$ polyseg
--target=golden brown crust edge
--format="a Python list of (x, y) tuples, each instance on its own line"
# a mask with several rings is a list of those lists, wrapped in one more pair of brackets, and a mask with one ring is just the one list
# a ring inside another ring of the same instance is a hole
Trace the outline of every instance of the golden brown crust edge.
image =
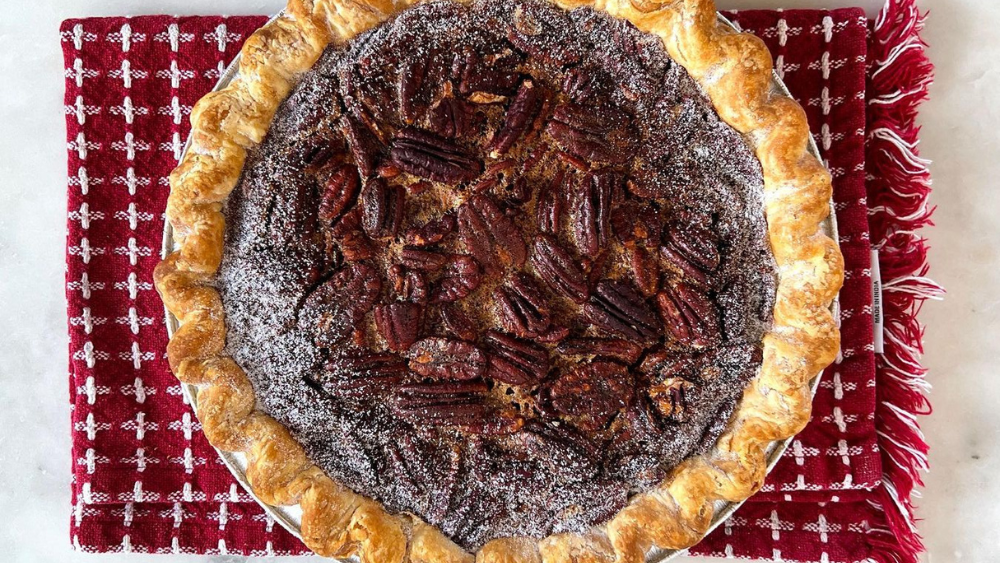
[(832, 189), (829, 173), (808, 151), (809, 129), (803, 109), (771, 86), (772, 61), (766, 47), (755, 37), (718, 26), (713, 0), (551, 0), (566, 9), (587, 5), (632, 22), (641, 30), (660, 36), (672, 58), (686, 68), (708, 94), (721, 118), (748, 138), (763, 168), (769, 237), (779, 276), (773, 327), (764, 340), (764, 363), (712, 452), (683, 461), (656, 489), (636, 496), (611, 521), (585, 534), (556, 534), (540, 541), (524, 538), (496, 539), (473, 555), (463, 551), (438, 530), (411, 515), (390, 515), (377, 503), (341, 486), (308, 460), (302, 448), (279, 422), (256, 410), (254, 392), (244, 371), (223, 353), (225, 329), (221, 299), (211, 283), (221, 260), (225, 224), (221, 205), (238, 181), (247, 151), (262, 140), (274, 114), (300, 74), (310, 69), (329, 42), (345, 42), (419, 0), (290, 0), (285, 13), (256, 32), (243, 47), (239, 78), (226, 88), (203, 97), (192, 113), (192, 145), (171, 177), (167, 214), (181, 248), (158, 265), (153, 278), (167, 308), (181, 323), (167, 347), (171, 368), (182, 382), (199, 386), (198, 416), (211, 443), (222, 450), (246, 453), (248, 478), (256, 495), (270, 504), (302, 506), (302, 538), (313, 551), (326, 556), (358, 555), (364, 562), (467, 563), (473, 561), (499, 563), (642, 561), (650, 548), (678, 549), (691, 546), (705, 534), (714, 514), (715, 501), (741, 501), (761, 487), (766, 471), (765, 451), (770, 443), (796, 434), (808, 420), (812, 403), (808, 382), (833, 360), (839, 347), (839, 334), (829, 308), (843, 281), (843, 259), (835, 242), (821, 232)]

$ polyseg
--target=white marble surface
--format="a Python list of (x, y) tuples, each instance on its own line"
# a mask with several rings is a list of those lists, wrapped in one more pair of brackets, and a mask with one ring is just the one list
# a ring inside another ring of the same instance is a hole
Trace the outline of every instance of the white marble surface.
[[(65, 208), (65, 149), (62, 110), (62, 64), (56, 32), (61, 19), (78, 16), (160, 13), (268, 13), (280, 8), (280, 0), (4, 0), (0, 18), (0, 462), (0, 560), (20, 563), (91, 561), (134, 563), (151, 560), (150, 556), (107, 555), (96, 558), (71, 552), (67, 535), (69, 508), (69, 447), (63, 271)], [(1000, 378), (995, 377), (1000, 336), (1000, 232), (1000, 192), (993, 187), (1000, 175), (997, 134), (1000, 125), (1000, 66), (999, 3), (994, 0), (923, 0), (922, 7), (934, 10), (925, 35), (938, 70), (932, 101), (923, 107), (923, 154), (934, 160), (936, 227), (927, 231), (932, 241), (932, 275), (951, 290), (946, 302), (928, 304), (921, 318), (928, 324), (926, 348), (935, 413), (922, 421), (932, 448), (932, 470), (919, 504), (920, 528), (930, 549), (926, 561), (1000, 561), (1000, 490), (998, 444), (1000, 437)], [(719, 0), (722, 7), (826, 7), (862, 4), (873, 14), (880, 0)], [(177, 561), (204, 561), (208, 558), (178, 557)]]

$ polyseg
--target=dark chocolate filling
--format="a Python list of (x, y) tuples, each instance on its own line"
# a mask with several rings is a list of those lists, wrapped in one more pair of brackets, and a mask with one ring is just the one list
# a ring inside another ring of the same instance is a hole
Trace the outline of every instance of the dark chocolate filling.
[(263, 144), (249, 156), (243, 178), (227, 203), (226, 251), (218, 282), (227, 315), (228, 351), (249, 374), (262, 409), (289, 428), (313, 461), (339, 482), (395, 511), (412, 511), (470, 550), (498, 537), (581, 531), (614, 515), (632, 494), (653, 487), (674, 465), (714, 444), (761, 361), (761, 338), (770, 321), (776, 275), (766, 238), (760, 166), (742, 137), (720, 120), (695, 82), (666, 55), (658, 39), (588, 7), (567, 12), (533, 0), (486, 0), (463, 6), (449, 2), (421, 3), (342, 47), (331, 46), (282, 105)]

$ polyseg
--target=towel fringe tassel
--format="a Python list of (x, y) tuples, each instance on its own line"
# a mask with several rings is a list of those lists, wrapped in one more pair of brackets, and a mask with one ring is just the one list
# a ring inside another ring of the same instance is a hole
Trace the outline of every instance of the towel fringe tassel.
[(877, 498), (871, 502), (885, 520), (869, 523), (868, 536), (871, 560), (881, 563), (915, 563), (924, 549), (913, 512), (914, 487), (922, 485), (921, 472), (928, 470), (927, 447), (916, 416), (929, 414), (931, 408), (925, 393), (931, 388), (924, 378), (926, 371), (921, 362), (924, 327), (916, 318), (925, 299), (940, 299), (945, 290), (927, 276), (927, 243), (918, 231), (930, 223), (934, 209), (926, 203), (932, 188), (928, 160), (919, 157), (916, 116), (933, 78), (933, 68), (924, 51), (925, 45), (920, 36), (927, 15), (919, 13), (914, 0), (888, 0), (871, 30), (868, 77), (868, 135), (866, 142), (868, 204), (872, 246), (879, 250), (879, 264), (883, 282), (884, 354), (876, 357), (877, 396), (876, 417), (883, 472)]

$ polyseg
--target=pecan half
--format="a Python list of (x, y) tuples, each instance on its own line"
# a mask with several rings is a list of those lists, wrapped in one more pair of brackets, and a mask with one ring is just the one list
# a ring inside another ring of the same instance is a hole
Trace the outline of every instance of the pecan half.
[(679, 343), (697, 348), (709, 346), (720, 341), (719, 313), (712, 301), (704, 294), (687, 284), (680, 283), (666, 288), (657, 295), (657, 301), (660, 313), (669, 335)]
[(452, 68), (452, 72), (461, 94), (467, 96), (479, 93), (503, 97), (513, 94), (518, 86), (519, 76), (512, 68), (516, 65), (517, 59), (511, 55), (503, 56), (492, 56), (492, 64), (481, 56), (473, 47), (469, 46), (456, 53)]
[[(628, 191), (639, 198), (645, 199), (668, 198), (675, 192), (670, 191), (674, 185), (680, 182), (686, 183), (682, 177), (675, 179), (670, 171), (664, 170), (657, 166), (657, 162), (646, 160), (634, 168), (626, 184)], [(639, 158), (643, 158), (649, 149), (640, 150)]]
[(382, 80), (366, 80), (360, 73), (352, 72), (344, 72), (342, 76), (342, 99), (348, 114), (355, 119), (357, 123), (365, 128), (381, 143), (384, 139), (384, 133), (381, 125), (390, 120), (390, 115), (395, 108), (395, 97), (390, 83)]
[(565, 249), (561, 247), (555, 237), (551, 235), (544, 234), (536, 236), (531, 257), (531, 263), (539, 276), (551, 289), (568, 297), (579, 304), (585, 302), (589, 294), (589, 290), (586, 277), (579, 265)]
[(669, 267), (673, 269), (678, 276), (686, 283), (694, 287), (706, 290), (711, 287), (712, 282), (708, 275), (694, 264), (677, 250), (673, 245), (667, 244), (660, 246), (660, 255)]
[(576, 368), (564, 374), (549, 387), (549, 399), (554, 409), (561, 414), (572, 417), (572, 422), (581, 428), (592, 431), (604, 427), (613, 416), (632, 402), (634, 394), (631, 376), (627, 368), (619, 363), (605, 361), (595, 361)]
[(488, 361), (487, 376), (491, 379), (512, 385), (527, 385), (536, 383), (545, 377), (549, 368), (549, 360), (547, 351), (543, 348), (530, 343), (496, 331), (490, 331), (484, 339), (488, 352)]
[(441, 269), (448, 263), (449, 259), (447, 255), (434, 251), (408, 247), (404, 247), (400, 253), (400, 260), (403, 265), (413, 270), (428, 272), (435, 272)]
[(391, 161), (409, 174), (439, 182), (450, 183), (466, 182), (478, 177), (482, 170), (482, 163), (452, 141), (429, 132), (414, 128), (406, 128), (399, 131), (393, 141), (390, 155)]
[(495, 158), (507, 153), (516, 142), (532, 130), (541, 111), (547, 102), (549, 95), (547, 89), (530, 80), (525, 80), (521, 85), (516, 95), (508, 108), (503, 125), (496, 133), (487, 148), (491, 156)]
[(524, 422), (520, 416), (511, 411), (502, 411), (488, 404), (485, 399), (486, 385), (480, 381), (469, 381), (465, 382), (439, 382), (405, 385), (398, 388), (390, 403), (392, 411), (405, 420), (419, 425), (460, 427), (467, 432), (478, 434), (496, 435), (513, 433), (520, 429)]
[(410, 368), (415, 372), (421, 375), (438, 379), (457, 381), (464, 381), (478, 378), (484, 374), (487, 365), (486, 356), (479, 348), (465, 341), (436, 337), (430, 337), (420, 340), (411, 346), (407, 353)]
[(627, 252), (632, 271), (633, 277), (638, 287), (645, 297), (652, 297), (658, 291), (660, 274), (658, 264), (655, 258), (643, 247), (632, 243), (627, 246)]
[(480, 262), (487, 271), (495, 273), (501, 264), (520, 268), (525, 262), (527, 250), (519, 228), (506, 216), (489, 196), (477, 193), (458, 209), (458, 218), (459, 234), (468, 251)]
[(361, 224), (362, 208), (356, 207), (344, 215), (334, 226), (331, 231), (332, 238), (337, 241), (340, 250), (346, 260), (350, 262), (356, 262), (372, 258), (375, 254), (375, 249), (371, 239), (364, 232)]
[(364, 263), (349, 263), (335, 273), (306, 297), (299, 312), (298, 321), (300, 327), (311, 332), (318, 346), (329, 347), (345, 340), (373, 306), (381, 288), (381, 280), (374, 268)]
[(367, 181), (360, 194), (361, 224), (366, 234), (373, 238), (396, 237), (403, 219), (405, 191), (400, 185), (390, 185), (380, 178), (372, 178)]
[(714, 272), (720, 264), (720, 255), (717, 235), (708, 228), (689, 227), (684, 229), (678, 228), (669, 229), (665, 234), (665, 244), (699, 268), (707, 272)]
[(474, 341), (478, 335), (478, 329), (470, 317), (458, 306), (454, 304), (445, 304), (440, 307), (440, 312), (443, 328), (447, 331), (449, 336), (454, 336), (463, 340)]
[(419, 247), (430, 246), (440, 243), (443, 240), (455, 230), (456, 222), (455, 216), (451, 214), (447, 214), (438, 219), (429, 221), (423, 225), (409, 228), (406, 232), (404, 238), (406, 244)]
[(270, 190), (262, 199), (262, 207), (254, 214), (260, 218), (253, 222), (260, 223), (253, 228), (255, 232), (265, 233), (278, 249), (290, 244), (297, 245), (312, 245), (319, 241), (315, 236), (322, 226), (318, 211), (322, 188), (309, 181), (298, 181), (283, 185), (283, 190)]
[(364, 178), (370, 177), (375, 173), (380, 156), (381, 146), (378, 140), (368, 128), (351, 115), (345, 115), (341, 121), (341, 127), (356, 165)]
[(389, 443), (388, 459), (392, 466), (392, 474), (398, 479), (397, 484), (407, 489), (406, 493), (416, 499), (417, 504), (414, 510), (418, 513), (425, 515), (428, 521), (436, 523), (442, 521), (457, 491), (463, 458), (457, 445), (451, 444), (445, 446), (436, 442), (418, 438), (415, 434), (402, 433)]
[(610, 82), (610, 77), (596, 65), (590, 64), (583, 64), (570, 68), (565, 74), (562, 85), (563, 92), (575, 102), (596, 102), (609, 97), (611, 93)]
[(434, 382), (415, 383), (401, 386), (397, 389), (390, 403), (392, 410), (398, 415), (413, 422), (423, 422), (429, 419), (457, 419), (474, 420), (486, 414), (488, 408), (485, 403), (485, 397), (488, 387), (483, 381), (440, 381)]
[(634, 364), (642, 354), (644, 348), (628, 340), (613, 338), (597, 338), (575, 337), (561, 342), (556, 350), (560, 355), (600, 358), (617, 360), (628, 365)]
[(416, 342), (420, 327), (420, 320), (422, 309), (420, 305), (410, 302), (395, 302), (377, 306), (372, 310), (377, 329), (386, 341), (388, 348), (393, 351), (404, 351)]
[(326, 135), (313, 140), (308, 140), (295, 147), (295, 152), (300, 155), (303, 171), (307, 174), (316, 174), (331, 166), (335, 166), (334, 159), (348, 150), (345, 140), (339, 136), (334, 139), (330, 139)]
[(428, 66), (427, 62), (428, 58), (408, 59), (401, 68), (399, 74), (397, 93), (397, 102), (402, 120), (408, 124), (413, 124), (425, 109), (423, 96), (421, 96), (422, 87), (427, 75)]
[(409, 370), (404, 361), (394, 354), (362, 351), (352, 351), (335, 355), (324, 365), (324, 373), (313, 381), (326, 391), (336, 396), (354, 398), (368, 396), (389, 390), (401, 383), (408, 377)]
[(622, 280), (604, 280), (598, 283), (591, 300), (583, 306), (583, 311), (596, 327), (605, 331), (619, 334), (633, 340), (653, 340), (659, 336), (661, 329), (660, 321), (641, 293), (629, 282)]
[(551, 324), (551, 315), (546, 298), (534, 282), (525, 273), (517, 273), (505, 284), (498, 287), (494, 292), (494, 298), (498, 306), (499, 313), (498, 318), (503, 329), (523, 338), (534, 338), (547, 332)]
[(558, 233), (566, 201), (566, 184), (570, 182), (565, 169), (559, 168), (551, 182), (540, 191), (536, 208), (536, 223), (539, 231), (543, 233), (554, 234)]
[(447, 96), (430, 109), (428, 121), (429, 129), (440, 136), (448, 138), (464, 138), (471, 132), (475, 119), (475, 107), (470, 103), (461, 99)]
[(612, 201), (613, 193), (619, 181), (618, 175), (610, 172), (590, 173), (578, 184), (571, 211), (572, 224), (577, 246), (583, 256), (595, 256), (607, 245), (611, 229), (610, 220), (612, 209)]
[(323, 188), (318, 215), (322, 221), (331, 222), (337, 219), (353, 204), (358, 192), (360, 183), (356, 167), (347, 164), (343, 164), (335, 167), (325, 182)]
[(630, 137), (631, 120), (627, 113), (611, 106), (584, 106), (570, 102), (557, 106), (545, 129), (563, 150), (585, 161), (596, 161), (614, 164), (623, 164), (631, 158)]
[(436, 303), (449, 303), (463, 299), (478, 288), (482, 280), (482, 271), (479, 265), (472, 257), (465, 255), (452, 255), (444, 268), (443, 274), (433, 291), (432, 300)]
[(598, 461), (598, 452), (589, 438), (564, 425), (556, 427), (538, 420), (533, 420), (526, 423), (520, 435), (524, 439), (525, 448), (532, 457), (543, 461), (550, 470), (560, 473), (573, 480), (585, 480), (595, 475), (599, 468)]

